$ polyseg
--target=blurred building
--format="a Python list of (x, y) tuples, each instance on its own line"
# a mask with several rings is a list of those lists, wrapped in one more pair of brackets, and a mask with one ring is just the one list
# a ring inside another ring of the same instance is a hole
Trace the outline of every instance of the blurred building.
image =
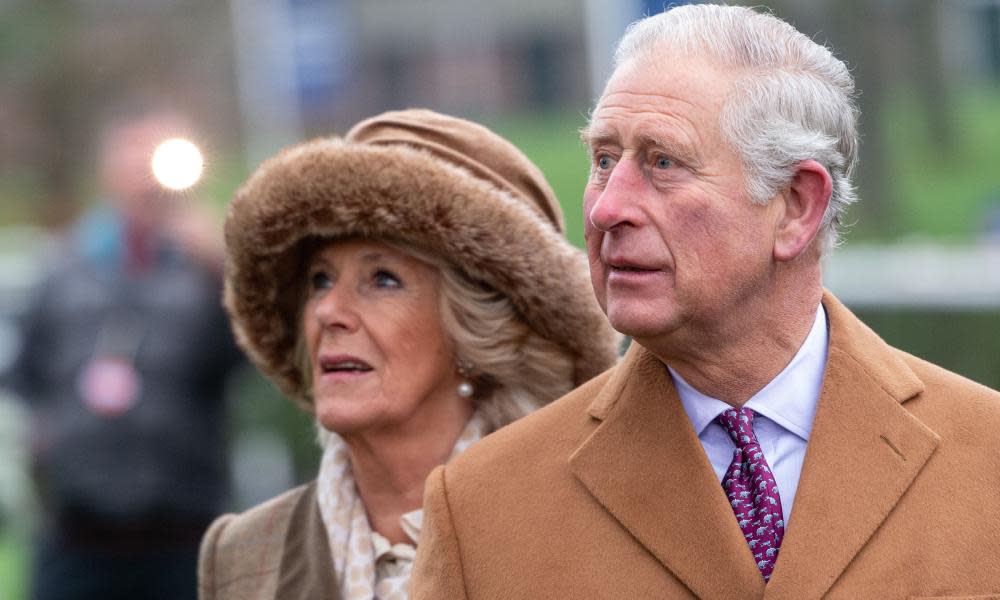
[(208, 3), (192, 0), (9, 0), (0, 6), (0, 124), (5, 132), (0, 142), (0, 222), (26, 219), (58, 224), (68, 220), (77, 190), (90, 184), (85, 177), (93, 122), (123, 95), (136, 94), (162, 98), (193, 117), (212, 153), (244, 147), (251, 163), (294, 139), (343, 129), (363, 117), (389, 108), (421, 105), (472, 117), (555, 107), (585, 108), (590, 100), (584, 0), (504, 0), (476, 4), (457, 0), (234, 0)]
[[(342, 130), (360, 118), (390, 108), (423, 105), (473, 118), (544, 109), (586, 110), (607, 72), (611, 46), (630, 19), (673, 2), (572, 0), (407, 0), (229, 0), (225, 3), (178, 0), (6, 0), (0, 4), (0, 76), (0, 178), (0, 221), (19, 219), (36, 206), (44, 207), (43, 221), (61, 222), (81, 181), (91, 123), (118, 95), (137, 92), (164, 97), (192, 116), (218, 154), (244, 147), (249, 164), (294, 139)], [(939, 75), (923, 79), (923, 88), (943, 88), (956, 77), (996, 77), (1000, 69), (1000, 0), (880, 0), (876, 2), (835, 2), (831, 0), (772, 0), (772, 8), (804, 30), (843, 49), (860, 80), (886, 83), (913, 71)], [(867, 98), (878, 99), (873, 85), (863, 85)]]
[[(421, 106), (475, 118), (499, 114), (566, 107), (586, 107), (590, 99), (584, 2), (580, 0), (500, 1), (476, 4), (459, 0), (425, 0), (410, 2), (388, 0), (288, 0), (278, 3), (266, 0), (231, 0), (236, 64), (244, 124), (250, 155), (265, 156), (287, 141), (309, 134), (340, 131), (364, 117), (387, 109)], [(266, 130), (278, 122), (286, 131)], [(253, 127), (264, 122), (264, 132)]]

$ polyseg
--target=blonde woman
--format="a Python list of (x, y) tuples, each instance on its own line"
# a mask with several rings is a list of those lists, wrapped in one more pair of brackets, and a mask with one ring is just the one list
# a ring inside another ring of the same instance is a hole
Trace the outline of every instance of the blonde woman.
[(563, 238), (561, 208), (539, 170), (512, 145), (480, 125), (423, 109), (386, 113), (358, 124), (343, 138), (321, 139), (290, 148), (263, 164), (238, 191), (227, 220), (226, 302), (239, 342), (262, 371), (320, 423), (323, 455), (317, 480), (239, 515), (226, 515), (214, 523), (203, 541), (199, 571), (201, 598), (405, 598), (411, 563), (420, 534), (424, 479), (434, 467), (444, 463), (487, 434), (540, 407), (613, 365), (617, 340), (593, 298), (584, 256)]

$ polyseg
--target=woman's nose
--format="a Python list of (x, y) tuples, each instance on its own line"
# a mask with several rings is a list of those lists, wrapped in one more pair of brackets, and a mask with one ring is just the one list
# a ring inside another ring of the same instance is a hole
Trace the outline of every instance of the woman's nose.
[(314, 306), (314, 316), (324, 328), (339, 329), (350, 331), (356, 330), (360, 321), (358, 297), (345, 286), (341, 285), (335, 285), (323, 293)]

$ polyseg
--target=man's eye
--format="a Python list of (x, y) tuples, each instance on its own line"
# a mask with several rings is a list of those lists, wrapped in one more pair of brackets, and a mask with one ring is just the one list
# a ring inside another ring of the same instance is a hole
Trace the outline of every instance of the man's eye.
[(402, 283), (398, 277), (390, 271), (384, 270), (378, 270), (374, 275), (374, 280), (376, 287), (383, 288), (395, 288), (402, 287)]
[(598, 168), (604, 170), (608, 169), (612, 166), (613, 162), (610, 156), (606, 155), (602, 155), (598, 157), (597, 164)]
[(673, 162), (665, 156), (660, 156), (656, 158), (654, 165), (658, 169), (666, 169), (672, 166)]
[(603, 152), (594, 152), (594, 164), (597, 170), (604, 171), (612, 169), (616, 162), (615, 158), (611, 155)]

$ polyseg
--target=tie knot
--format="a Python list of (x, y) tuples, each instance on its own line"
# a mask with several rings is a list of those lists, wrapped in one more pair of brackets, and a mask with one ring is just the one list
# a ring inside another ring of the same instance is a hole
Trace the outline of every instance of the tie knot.
[(731, 408), (726, 410), (719, 415), (716, 420), (726, 431), (738, 448), (742, 448), (751, 443), (757, 444), (757, 440), (754, 434), (752, 426), (755, 412), (751, 409), (742, 407), (740, 408)]

